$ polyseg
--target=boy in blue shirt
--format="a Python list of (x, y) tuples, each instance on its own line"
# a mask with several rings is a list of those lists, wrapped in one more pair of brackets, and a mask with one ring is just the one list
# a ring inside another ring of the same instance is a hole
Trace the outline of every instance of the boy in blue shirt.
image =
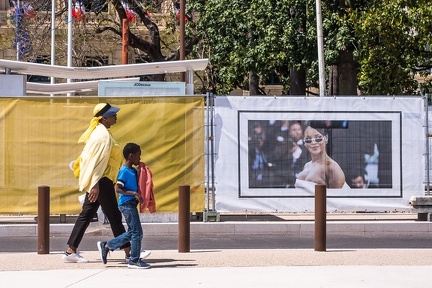
[(125, 162), (118, 173), (115, 191), (120, 194), (118, 201), (118, 206), (125, 219), (129, 229), (124, 233), (108, 241), (99, 241), (97, 244), (103, 263), (107, 264), (107, 256), (109, 251), (113, 251), (126, 243), (131, 242), (131, 249), (130, 258), (128, 262), (128, 268), (148, 269), (151, 266), (141, 259), (147, 257), (150, 253), (146, 251), (141, 252), (141, 242), (143, 237), (143, 233), (139, 215), (137, 205), (144, 200), (138, 191), (138, 172), (132, 165), (139, 165), (140, 162), (141, 150), (138, 144), (132, 143), (127, 143), (123, 150), (123, 155), (125, 159)]

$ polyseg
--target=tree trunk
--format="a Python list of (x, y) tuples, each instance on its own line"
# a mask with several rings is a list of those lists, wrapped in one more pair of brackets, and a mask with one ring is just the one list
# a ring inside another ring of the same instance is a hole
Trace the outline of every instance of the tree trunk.
[(250, 71), (249, 74), (249, 95), (251, 96), (256, 95), (260, 95), (259, 91), (258, 82), (258, 78), (256, 74), (252, 71)]
[(339, 77), (338, 70), (338, 65), (331, 65), (330, 68), (329, 76), (329, 80), (328, 95), (332, 96), (333, 95), (339, 95), (339, 84), (338, 75)]
[[(336, 74), (333, 76), (337, 78), (333, 80), (337, 83), (335, 83), (336, 93), (331, 93), (334, 95), (357, 95), (357, 83), (358, 85), (356, 63), (353, 58), (353, 48), (346, 48), (348, 50), (340, 51), (339, 58), (339, 62)], [(356, 0), (338, 0), (339, 7), (348, 8), (355, 8)]]
[(353, 58), (352, 50), (347, 51), (341, 51), (339, 59), (338, 72), (339, 93), (334, 95), (357, 95), (357, 84), (358, 86), (357, 78), (357, 74), (356, 63)]
[(296, 70), (291, 68), (290, 73), (290, 84), (291, 82), (290, 89), (290, 95), (293, 95), (304, 96), (306, 91), (306, 71), (303, 69)]

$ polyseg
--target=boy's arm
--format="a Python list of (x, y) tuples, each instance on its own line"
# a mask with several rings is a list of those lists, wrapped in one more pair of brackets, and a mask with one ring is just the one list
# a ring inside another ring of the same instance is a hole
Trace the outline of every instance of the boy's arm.
[(143, 199), (141, 195), (138, 193), (134, 191), (129, 191), (125, 189), (124, 190), (124, 186), (121, 182), (117, 182), (115, 188), (116, 193), (121, 194), (133, 196), (137, 199), (138, 199), (141, 204), (143, 200)]

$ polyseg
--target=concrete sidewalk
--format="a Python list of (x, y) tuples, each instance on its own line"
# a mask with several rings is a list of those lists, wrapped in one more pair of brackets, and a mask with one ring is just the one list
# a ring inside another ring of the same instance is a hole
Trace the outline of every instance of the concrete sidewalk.
[(102, 287), (136, 287), (140, 285), (147, 287), (158, 288), (174, 287), (179, 288), (212, 288), (229, 287), (244, 288), (280, 287), (313, 288), (418, 288), (429, 287), (430, 281), (426, 278), (432, 266), (415, 267), (409, 266), (321, 266), (298, 267), (290, 266), (274, 266), (270, 267), (228, 267), (206, 268), (183, 268), (151, 269), (147, 271), (136, 270), (108, 269), (80, 270), (29, 271), (0, 272), (3, 287), (7, 288), (12, 287), (41, 287), (48, 288), (71, 287), (75, 288)]
[(311, 250), (271, 249), (266, 250), (228, 250), (193, 250), (188, 253), (179, 253), (175, 251), (154, 251), (146, 260), (153, 268), (146, 270), (130, 270), (123, 262), (123, 251), (114, 251), (109, 256), (107, 265), (101, 263), (98, 251), (83, 252), (82, 255), (89, 259), (90, 263), (62, 263), (61, 258), (61, 251), (43, 255), (32, 253), (0, 253), (0, 276), (3, 287), (125, 287), (143, 285), (154, 287), (176, 287), (180, 288), (209, 287), (246, 287), (250, 288), (267, 287), (360, 287), (403, 288), (429, 287), (430, 281), (428, 275), (432, 267), (432, 249), (419, 249), (411, 250), (399, 249), (329, 250), (325, 252), (318, 252)]

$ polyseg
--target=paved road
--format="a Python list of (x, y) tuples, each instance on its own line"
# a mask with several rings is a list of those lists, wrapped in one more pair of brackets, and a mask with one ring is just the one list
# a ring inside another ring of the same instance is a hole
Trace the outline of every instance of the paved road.
[[(190, 249), (314, 249), (315, 242), (313, 234), (309, 236), (291, 235), (284, 236), (278, 235), (272, 235), (268, 236), (258, 235), (249, 235), (245, 236), (227, 236), (211, 238), (205, 237), (191, 237)], [(432, 241), (431, 236), (418, 234), (411, 235), (405, 234), (395, 234), (371, 236), (345, 235), (328, 235), (326, 241), (326, 247), (330, 249), (428, 249), (432, 248)], [(37, 252), (37, 237), (0, 237), (0, 252)], [(170, 236), (150, 237), (144, 237), (143, 243), (148, 250), (178, 250), (178, 238)], [(96, 248), (96, 242), (100, 240), (108, 240), (106, 236), (99, 236), (85, 235), (79, 249), (82, 251), (94, 251)], [(65, 247), (68, 237), (50, 237), (50, 251), (62, 251)]]

